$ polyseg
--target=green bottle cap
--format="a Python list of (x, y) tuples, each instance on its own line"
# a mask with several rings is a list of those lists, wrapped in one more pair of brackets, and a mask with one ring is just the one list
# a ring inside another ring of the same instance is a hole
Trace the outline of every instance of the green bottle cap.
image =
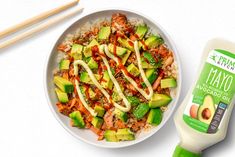
[(201, 154), (197, 153), (192, 153), (194, 152), (189, 151), (178, 145), (175, 150), (173, 156), (174, 157), (201, 157)]

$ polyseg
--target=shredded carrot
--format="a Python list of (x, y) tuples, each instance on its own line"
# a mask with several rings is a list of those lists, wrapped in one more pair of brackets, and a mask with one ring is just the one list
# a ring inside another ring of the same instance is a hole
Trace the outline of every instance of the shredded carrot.
[(121, 129), (126, 128), (126, 127), (125, 123), (120, 120), (118, 120), (115, 122), (115, 126), (119, 129)]
[(95, 134), (99, 136), (101, 134), (102, 130), (99, 129), (94, 127), (95, 126), (91, 126), (90, 129), (91, 131), (95, 133)]
[(69, 79), (69, 75), (67, 71), (65, 72), (63, 72), (62, 77), (68, 80)]

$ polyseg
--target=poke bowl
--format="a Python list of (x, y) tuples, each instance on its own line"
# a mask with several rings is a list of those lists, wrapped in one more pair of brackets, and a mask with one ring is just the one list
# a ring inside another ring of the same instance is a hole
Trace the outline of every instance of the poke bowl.
[(176, 107), (179, 97), (181, 89), (181, 71), (179, 58), (176, 47), (171, 39), (161, 26), (146, 16), (136, 12), (124, 9), (105, 9), (107, 10), (96, 11), (83, 16), (65, 30), (56, 42), (46, 61), (45, 74), (45, 90), (50, 108), (56, 118), (63, 127), (72, 135), (76, 138), (96, 146), (108, 148), (117, 148), (129, 146), (140, 142), (151, 136), (159, 130), (168, 120)]

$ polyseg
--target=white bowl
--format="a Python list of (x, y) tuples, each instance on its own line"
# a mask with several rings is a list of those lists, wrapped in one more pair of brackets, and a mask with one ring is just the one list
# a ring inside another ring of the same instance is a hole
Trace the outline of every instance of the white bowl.
[[(68, 28), (66, 29), (57, 41), (52, 50), (49, 54), (48, 58), (46, 62), (45, 72), (44, 79), (45, 90), (49, 106), (52, 112), (60, 124), (72, 135), (76, 138), (83, 141), (96, 146), (108, 148), (117, 148), (130, 146), (138, 143), (146, 139), (151, 136), (159, 130), (165, 124), (172, 114), (176, 106), (181, 90), (181, 72), (180, 63), (177, 51), (175, 46), (173, 42), (169, 36), (163, 29), (160, 25), (155, 22), (148, 17), (139, 13), (125, 9), (106, 9), (104, 10), (96, 11), (87, 15), (85, 15), (80, 18)], [(151, 28), (159, 33), (166, 43), (170, 49), (174, 52), (174, 56), (177, 63), (178, 69), (178, 82), (177, 91), (176, 95), (173, 100), (168, 106), (168, 110), (164, 114), (163, 119), (160, 125), (151, 129), (148, 131), (142, 131), (142, 133), (138, 135), (134, 141), (115, 142), (97, 141), (97, 137), (94, 133), (89, 130), (85, 129), (79, 129), (75, 127), (71, 127), (69, 122), (69, 118), (65, 116), (58, 112), (56, 104), (57, 100), (58, 101), (54, 91), (55, 87), (53, 83), (53, 71), (58, 65), (57, 57), (58, 53), (57, 52), (57, 46), (64, 40), (66, 35), (75, 32), (77, 28), (81, 27), (86, 22), (95, 20), (99, 18), (111, 18), (111, 15), (116, 12), (124, 13), (129, 18), (137, 18), (141, 19)]]

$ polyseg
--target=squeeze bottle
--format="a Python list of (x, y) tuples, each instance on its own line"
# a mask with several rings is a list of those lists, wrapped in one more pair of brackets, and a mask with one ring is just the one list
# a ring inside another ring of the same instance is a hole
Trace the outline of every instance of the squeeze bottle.
[(203, 150), (221, 141), (225, 138), (231, 114), (234, 106), (235, 100), (235, 44), (222, 39), (217, 38), (209, 41), (205, 47), (198, 74), (191, 89), (190, 89), (182, 103), (176, 112), (174, 118), (175, 124), (180, 138), (180, 142), (174, 152), (173, 157), (200, 157)]

